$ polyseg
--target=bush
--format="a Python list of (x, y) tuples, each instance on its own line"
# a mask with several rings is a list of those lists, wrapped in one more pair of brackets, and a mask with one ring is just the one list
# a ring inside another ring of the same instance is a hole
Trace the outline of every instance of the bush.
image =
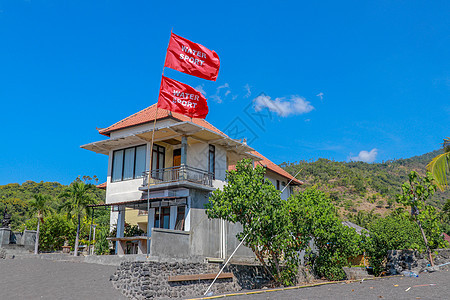
[[(66, 239), (69, 241), (69, 245), (74, 246), (75, 240), (76, 226), (71, 219), (67, 219), (66, 215), (58, 214), (53, 214), (53, 215), (46, 217), (40, 227), (39, 246), (40, 251), (57, 251), (61, 250), (64, 243)], [(36, 230), (37, 224), (37, 217), (32, 219), (28, 220), (25, 224), (28, 229)]]
[(373, 269), (375, 275), (379, 275), (384, 269), (384, 261), (387, 255), (387, 250), (397, 250), (412, 249), (422, 251), (426, 249), (418, 226), (412, 221), (410, 219), (406, 212), (404, 213), (395, 213), (383, 218), (381, 218), (369, 224), (370, 237), (365, 238), (365, 243), (366, 253), (369, 258), (369, 262)]

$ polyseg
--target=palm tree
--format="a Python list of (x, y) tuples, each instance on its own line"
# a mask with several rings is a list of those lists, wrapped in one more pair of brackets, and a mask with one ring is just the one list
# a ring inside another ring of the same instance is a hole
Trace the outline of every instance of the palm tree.
[(444, 153), (439, 155), (432, 159), (432, 160), (426, 167), (428, 171), (432, 173), (433, 177), (435, 178), (435, 182), (438, 188), (443, 191), (448, 187), (447, 177), (450, 173), (450, 136), (444, 139), (443, 145)]
[(50, 201), (51, 201), (51, 197), (48, 195), (43, 195), (39, 193), (40, 194), (34, 194), (32, 199), (29, 202), (29, 204), (37, 214), (38, 221), (37, 226), (36, 238), (35, 243), (35, 247), (34, 254), (38, 254), (39, 242), (40, 225), (41, 221), (43, 224), (43, 219), (46, 214), (50, 212), (51, 212), (51, 208), (48, 206)]
[(95, 199), (90, 192), (90, 190), (96, 187), (92, 184), (87, 184), (81, 181), (76, 180), (58, 196), (67, 200), (60, 206), (59, 211), (66, 211), (68, 219), (74, 217), (72, 216), (77, 216), (77, 227), (76, 238), (75, 243), (74, 256), (78, 256), (78, 249), (80, 230), (81, 219), (82, 215), (87, 214), (89, 209), (88, 205), (96, 203)]

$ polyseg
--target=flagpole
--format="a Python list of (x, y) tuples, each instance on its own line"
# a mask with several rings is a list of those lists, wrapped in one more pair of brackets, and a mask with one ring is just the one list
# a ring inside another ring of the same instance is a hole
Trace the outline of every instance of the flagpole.
[[(159, 107), (157, 102), (156, 110), (155, 111), (153, 128), (152, 133), (150, 152), (149, 170), (148, 174), (147, 183), (148, 181), (147, 188), (147, 222), (149, 222), (149, 211), (150, 207), (149, 203), (150, 195), (150, 183), (152, 170), (153, 150), (154, 141), (154, 137), (156, 126), (157, 115)], [(149, 252), (150, 230), (150, 224), (147, 224), (147, 260), (149, 256)], [(164, 76), (165, 64), (166, 59), (167, 57), (167, 53), (170, 42), (171, 36), (172, 38), (173, 27), (172, 27), (168, 45), (166, 51), (163, 68), (162, 72), (162, 76)], [(159, 213), (161, 213), (160, 210)]]

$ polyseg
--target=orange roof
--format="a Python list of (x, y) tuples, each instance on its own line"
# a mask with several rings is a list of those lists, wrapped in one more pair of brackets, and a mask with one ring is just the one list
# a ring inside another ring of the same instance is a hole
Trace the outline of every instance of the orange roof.
[[(291, 185), (292, 184), (302, 185), (304, 183), (303, 182), (295, 178), (289, 173), (256, 151), (251, 151), (250, 153), (259, 157), (263, 160), (259, 161), (255, 161), (255, 167), (257, 164), (261, 165), (269, 170), (278, 174), (281, 176), (285, 177), (288, 181), (288, 182), (292, 179)], [(236, 166), (231, 164), (228, 168), (229, 171), (234, 170), (236, 170)]]
[(105, 189), (106, 191), (107, 186), (107, 182), (105, 182), (103, 183), (96, 186), (96, 187), (100, 189)]
[[(196, 118), (191, 119), (191, 118), (184, 115), (159, 108), (157, 110), (156, 103), (106, 128), (99, 130), (99, 133), (104, 135), (109, 136), (112, 131), (114, 131), (126, 128), (151, 122), (155, 120), (155, 115), (157, 111), (156, 120), (168, 118), (173, 118), (180, 121), (190, 121), (198, 125), (210, 130), (228, 137), (228, 136), (205, 120)], [(252, 151), (251, 153), (261, 158), (261, 161), (257, 162), (272, 171), (284, 177), (289, 180), (293, 179), (292, 182), (296, 184), (304, 184), (299, 180), (298, 180), (286, 171), (256, 151)], [(106, 183), (98, 185), (99, 188), (106, 188)], [(229, 169), (233, 169), (231, 165)]]
[(302, 186), (303, 182), (295, 178), (289, 173), (268, 159), (258, 152), (256, 151), (251, 151), (250, 153), (259, 157), (263, 160), (259, 161), (255, 161), (255, 165), (259, 164), (276, 173), (284, 177), (289, 181), (292, 179), (291, 185), (292, 183), (297, 184)]
[(195, 124), (201, 126), (205, 128), (226, 136), (226, 135), (215, 127), (205, 120), (196, 118), (191, 119), (191, 118), (181, 114), (173, 112), (160, 108), (156, 109), (157, 104), (154, 104), (142, 110), (104, 129), (99, 129), (99, 133), (104, 135), (109, 136), (112, 131), (114, 131), (130, 127), (147, 123), (154, 121), (155, 119), (156, 110), (157, 110), (156, 120), (168, 118), (172, 118), (176, 119), (180, 121), (190, 121)]

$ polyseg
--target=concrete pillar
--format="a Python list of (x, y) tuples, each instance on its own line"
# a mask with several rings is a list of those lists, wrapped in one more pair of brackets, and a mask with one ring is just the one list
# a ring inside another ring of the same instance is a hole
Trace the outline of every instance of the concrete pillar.
[[(124, 235), (125, 215), (125, 207), (121, 208), (119, 207), (118, 217), (116, 230), (116, 237), (123, 237)], [(118, 241), (116, 241), (116, 246), (115, 253), (118, 254), (123, 254), (122, 243)]]
[(1, 249), (1, 245), (6, 245), (10, 243), (11, 231), (11, 229), (7, 228), (0, 228), (0, 247)]
[[(150, 208), (148, 212), (147, 225), (147, 236), (150, 237), (151, 237), (152, 232), (152, 228), (154, 227), (155, 208)], [(149, 239), (148, 238), (146, 245), (145, 254), (150, 248), (151, 240)]]
[(186, 165), (187, 163), (187, 138), (186, 136), (182, 136), (181, 145), (181, 165)]
[(170, 222), (169, 229), (175, 229), (176, 222), (177, 216), (177, 206), (170, 206)]

